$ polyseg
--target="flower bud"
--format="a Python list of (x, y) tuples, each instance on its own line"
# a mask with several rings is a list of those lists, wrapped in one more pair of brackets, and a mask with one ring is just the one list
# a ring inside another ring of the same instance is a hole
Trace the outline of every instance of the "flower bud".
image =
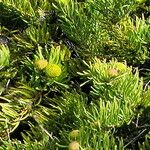
[(79, 130), (74, 130), (70, 132), (69, 135), (70, 139), (76, 139), (77, 138), (79, 134)]
[(118, 75), (118, 71), (115, 69), (110, 69), (109, 68), (108, 73), (109, 76), (113, 76), (114, 77)]
[(48, 64), (47, 60), (42, 59), (40, 60), (35, 61), (35, 66), (40, 70), (44, 69)]
[(79, 145), (80, 147), (79, 142), (76, 141), (72, 141), (69, 145), (69, 150), (79, 150)]
[(46, 74), (50, 77), (56, 77), (61, 75), (62, 71), (60, 66), (56, 64), (48, 64), (46, 67)]

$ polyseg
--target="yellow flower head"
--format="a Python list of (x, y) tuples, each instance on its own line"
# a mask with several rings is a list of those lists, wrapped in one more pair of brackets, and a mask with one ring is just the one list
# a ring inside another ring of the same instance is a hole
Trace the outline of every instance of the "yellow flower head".
[(75, 141), (72, 141), (69, 145), (69, 150), (79, 150), (79, 142)]
[(48, 64), (47, 60), (42, 59), (40, 60), (35, 61), (35, 66), (40, 70), (44, 69)]
[(46, 67), (46, 74), (50, 77), (56, 77), (61, 75), (62, 71), (60, 66), (56, 64), (48, 64)]

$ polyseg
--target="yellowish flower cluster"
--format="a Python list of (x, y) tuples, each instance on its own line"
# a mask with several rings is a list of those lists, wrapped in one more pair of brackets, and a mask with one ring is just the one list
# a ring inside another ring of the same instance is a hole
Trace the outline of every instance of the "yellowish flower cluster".
[(50, 77), (57, 77), (61, 75), (62, 71), (60, 66), (56, 64), (49, 64), (47, 60), (43, 59), (35, 61), (35, 65), (37, 69), (41, 70), (45, 69), (46, 74)]
[(116, 62), (118, 63), (115, 63), (115, 68), (108, 69), (107, 72), (109, 76), (113, 76), (113, 77), (117, 76), (119, 72), (126, 71), (127, 67), (126, 65), (120, 62)]

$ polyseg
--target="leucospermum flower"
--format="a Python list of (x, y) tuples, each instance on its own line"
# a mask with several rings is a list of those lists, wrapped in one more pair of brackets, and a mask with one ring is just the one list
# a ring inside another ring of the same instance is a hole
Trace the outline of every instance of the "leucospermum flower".
[(79, 135), (79, 130), (74, 130), (69, 133), (69, 138), (72, 139), (76, 139)]
[(69, 145), (69, 150), (79, 150), (79, 145), (80, 147), (79, 142), (76, 141), (72, 141)]
[(118, 75), (118, 71), (117, 70), (112, 68), (113, 69), (109, 69), (108, 72), (109, 77), (110, 76), (114, 76), (113, 77)]
[(35, 66), (40, 70), (44, 69), (48, 64), (47, 60), (43, 59), (42, 59), (35, 61)]
[(60, 66), (56, 64), (48, 64), (45, 69), (46, 73), (49, 77), (57, 77), (61, 75), (62, 71)]

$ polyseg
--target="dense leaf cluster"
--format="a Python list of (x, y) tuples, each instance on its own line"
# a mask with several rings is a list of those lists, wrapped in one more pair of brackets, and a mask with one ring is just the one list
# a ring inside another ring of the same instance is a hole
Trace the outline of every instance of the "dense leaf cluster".
[(87, 0), (83, 1), (65, 0), (1, 0), (0, 3), (0, 150), (18, 150), (22, 149), (29, 150), (54, 150), (58, 149), (81, 150), (107, 150), (139, 149), (144, 150), (150, 148), (150, 116), (149, 60), (150, 56), (150, 5), (149, 0)]

